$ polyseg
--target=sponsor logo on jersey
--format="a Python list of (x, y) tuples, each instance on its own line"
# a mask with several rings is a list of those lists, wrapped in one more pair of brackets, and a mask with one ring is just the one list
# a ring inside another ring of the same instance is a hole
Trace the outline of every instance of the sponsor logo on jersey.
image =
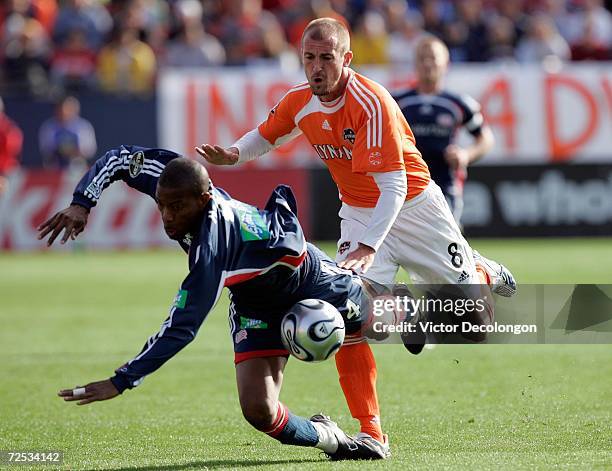
[(328, 144), (313, 144), (313, 147), (319, 157), (323, 160), (328, 160), (341, 159), (352, 160), (352, 150), (344, 146), (338, 147)]
[(231, 203), (238, 213), (240, 224), (241, 237), (243, 241), (247, 241), (266, 240), (270, 239), (270, 233), (267, 227), (265, 220), (256, 207), (240, 202), (234, 200)]
[(355, 140), (355, 134), (354, 130), (350, 128), (347, 128), (343, 130), (343, 139), (348, 141), (352, 144), (354, 144)]
[(130, 160), (129, 167), (129, 173), (132, 178), (134, 178), (139, 175), (142, 170), (144, 166), (144, 152), (140, 151), (132, 155)]
[(369, 163), (374, 166), (377, 166), (382, 164), (382, 155), (379, 151), (375, 151), (371, 153), (370, 152), (368, 159)]
[(338, 249), (338, 254), (342, 255), (345, 252), (349, 249), (350, 245), (350, 241), (346, 241), (341, 243)]
[(184, 290), (180, 289), (174, 299), (173, 306), (174, 307), (183, 309), (186, 305), (188, 294), (188, 290)]
[(441, 126), (448, 127), (452, 127), (454, 123), (453, 117), (450, 114), (444, 113), (438, 115), (436, 119), (437, 123)]
[(235, 344), (237, 344), (246, 339), (248, 335), (247, 331), (243, 329), (239, 331), (238, 331), (235, 336)]
[(322, 129), (324, 130), (331, 131), (332, 129), (327, 119), (325, 119), (322, 124)]
[(267, 329), (269, 324), (259, 319), (253, 319), (240, 316), (240, 329)]

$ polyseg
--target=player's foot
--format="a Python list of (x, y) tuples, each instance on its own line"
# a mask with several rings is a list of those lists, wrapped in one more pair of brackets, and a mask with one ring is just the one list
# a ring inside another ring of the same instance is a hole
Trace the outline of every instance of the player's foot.
[(473, 255), (475, 263), (483, 267), (487, 272), (491, 280), (490, 286), (492, 291), (500, 296), (509, 297), (513, 296), (516, 292), (517, 289), (515, 280), (511, 272), (504, 266), (492, 260), (485, 258), (477, 251), (473, 249)]
[(389, 443), (387, 434), (383, 435), (383, 441), (378, 441), (368, 434), (364, 432), (360, 432), (353, 438), (359, 442), (359, 440), (370, 443), (372, 447), (376, 447), (384, 454), (385, 458), (389, 458), (391, 455)]
[(382, 447), (378, 446), (371, 441), (366, 441), (350, 437), (338, 427), (339, 426), (327, 416), (320, 414), (311, 417), (310, 421), (315, 423), (318, 426), (323, 427), (325, 432), (330, 433), (337, 439), (337, 448), (334, 452), (323, 450), (331, 460), (365, 460), (384, 459), (386, 456)]

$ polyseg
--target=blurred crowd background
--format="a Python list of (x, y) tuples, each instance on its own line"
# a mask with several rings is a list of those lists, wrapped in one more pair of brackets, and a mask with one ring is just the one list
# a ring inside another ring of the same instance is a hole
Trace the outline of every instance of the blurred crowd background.
[(344, 21), (351, 30), (355, 65), (412, 64), (413, 46), (423, 33), (433, 33), (448, 45), (453, 62), (509, 61), (522, 63), (548, 61), (611, 60), (612, 26), (611, 1), (595, 0), (171, 0), (3, 0), (0, 7), (1, 40), (0, 53), (0, 94), (27, 94), (44, 97), (59, 91), (73, 93), (93, 88), (116, 94), (143, 96), (154, 92), (156, 72), (163, 66), (190, 67), (261, 65), (290, 69), (299, 67), (299, 41), (304, 26), (314, 17), (331, 16)]

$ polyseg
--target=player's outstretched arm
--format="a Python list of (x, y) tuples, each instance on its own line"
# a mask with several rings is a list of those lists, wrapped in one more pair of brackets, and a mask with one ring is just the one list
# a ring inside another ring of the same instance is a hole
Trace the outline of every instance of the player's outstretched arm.
[(195, 148), (196, 152), (208, 162), (214, 165), (233, 165), (237, 163), (239, 159), (239, 150), (235, 147), (231, 147), (226, 149), (220, 146), (212, 146), (208, 144), (204, 144)]
[(59, 391), (58, 395), (68, 402), (77, 401), (77, 405), (83, 405), (98, 401), (101, 401), (111, 399), (119, 395), (119, 392), (110, 379), (94, 382), (88, 384), (83, 387), (78, 386), (73, 389), (64, 389)]
[(65, 244), (70, 239), (75, 240), (78, 235), (83, 231), (87, 223), (89, 214), (89, 209), (76, 204), (71, 204), (70, 206), (56, 213), (46, 221), (37, 227), (38, 235), (38, 239), (41, 240), (51, 233), (47, 242), (47, 246), (51, 246), (57, 237), (64, 231), (64, 234), (61, 240), (61, 244)]

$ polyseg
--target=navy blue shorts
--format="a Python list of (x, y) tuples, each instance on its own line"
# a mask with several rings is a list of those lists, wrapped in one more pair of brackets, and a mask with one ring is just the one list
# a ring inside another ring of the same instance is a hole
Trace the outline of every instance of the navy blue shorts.
[(275, 312), (267, 310), (264, 313), (260, 306), (257, 311), (245, 305), (230, 304), (229, 322), (235, 355), (235, 363), (258, 357), (288, 356), (289, 352), (284, 347), (281, 340), (281, 322), (288, 309), (297, 302), (306, 299), (322, 299), (335, 306), (343, 317), (347, 335), (356, 334), (360, 331), (365, 311), (362, 307), (367, 305), (367, 298), (364, 293), (360, 278), (348, 270), (340, 269), (333, 260), (315, 246), (308, 244), (308, 261), (310, 268), (297, 292), (287, 295), (287, 304)]

